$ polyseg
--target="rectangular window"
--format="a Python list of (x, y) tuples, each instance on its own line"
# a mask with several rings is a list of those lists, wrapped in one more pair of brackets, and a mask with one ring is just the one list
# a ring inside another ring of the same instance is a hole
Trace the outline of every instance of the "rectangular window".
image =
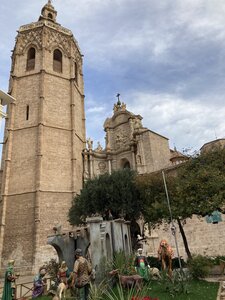
[(29, 105), (27, 105), (26, 108), (26, 120), (29, 120)]

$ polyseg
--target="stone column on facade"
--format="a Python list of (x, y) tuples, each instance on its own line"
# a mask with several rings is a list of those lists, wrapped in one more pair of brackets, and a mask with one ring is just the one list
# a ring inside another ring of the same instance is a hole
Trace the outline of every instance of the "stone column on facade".
[[(10, 170), (10, 166), (12, 154), (12, 143), (13, 135), (14, 121), (15, 107), (16, 103), (11, 103), (10, 106), (11, 114), (11, 118), (9, 119), (7, 131), (8, 129), (8, 132), (7, 151), (4, 152), (8, 154), (5, 158), (5, 166), (3, 174), (2, 187), (1, 193), (2, 193), (1, 213), (0, 234), (0, 269), (2, 265), (2, 257), (4, 241), (5, 227), (6, 214), (7, 204), (7, 199), (9, 184)], [(16, 81), (15, 79), (14, 88), (14, 90), (13, 97), (15, 92), (16, 95)]]
[(44, 90), (45, 72), (44, 68), (45, 64), (45, 53), (43, 50), (42, 55), (42, 61), (40, 85), (39, 87), (40, 91), (39, 100), (40, 98), (38, 109), (38, 127), (37, 144), (37, 148), (36, 171), (36, 192), (34, 210), (34, 240), (33, 263), (33, 272), (36, 272), (38, 268), (39, 264), (38, 257), (38, 248), (40, 244), (40, 209), (41, 187), (42, 168), (43, 148), (43, 131), (44, 121), (43, 117), (44, 113), (44, 108), (45, 92)]
[(70, 86), (71, 112), (71, 143), (72, 149), (71, 153), (72, 173), (71, 179), (72, 193), (73, 198), (74, 198), (76, 194), (75, 192), (76, 190), (75, 183), (76, 177), (75, 179), (76, 170), (75, 172), (76, 166), (76, 157), (75, 142), (74, 140), (76, 131), (75, 124), (75, 110), (76, 108), (74, 96), (74, 86), (75, 84), (74, 79), (75, 77), (73, 65), (73, 59), (71, 56), (70, 61)]
[(94, 176), (93, 159), (93, 155), (92, 150), (89, 150), (89, 154), (90, 168), (90, 178), (92, 179)]
[(112, 170), (112, 165), (111, 158), (109, 155), (107, 159), (108, 161), (108, 172), (111, 176)]
[(136, 136), (137, 140), (137, 152), (136, 156), (137, 170), (138, 172), (145, 173), (146, 171), (146, 165), (144, 152), (143, 145), (143, 137), (142, 135), (138, 135)]
[(131, 146), (132, 158), (132, 166), (135, 171), (136, 169), (136, 163), (134, 149), (134, 145)]
[(130, 131), (130, 140), (133, 140), (134, 136), (133, 134), (134, 132), (134, 128), (133, 119), (131, 118), (129, 119)]
[(110, 142), (110, 131), (108, 127), (106, 130), (105, 142), (106, 140), (106, 151), (109, 151), (111, 147)]
[(86, 148), (83, 153), (84, 163), (84, 172), (83, 177), (84, 175), (84, 181), (85, 181), (90, 178), (89, 170), (88, 161), (89, 163), (88, 157), (88, 153)]
[[(82, 112), (83, 118), (82, 116), (83, 126), (83, 131), (81, 132), (84, 132), (84, 136), (82, 137), (84, 142), (84, 147), (85, 149), (86, 134), (86, 127), (85, 123), (86, 125), (85, 111), (85, 107), (84, 100), (85, 102), (85, 97), (86, 96), (82, 95)], [(82, 75), (83, 77), (83, 74)]]

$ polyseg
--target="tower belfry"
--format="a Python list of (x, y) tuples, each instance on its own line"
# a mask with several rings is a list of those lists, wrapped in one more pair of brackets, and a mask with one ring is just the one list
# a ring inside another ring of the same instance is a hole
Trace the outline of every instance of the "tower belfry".
[(79, 47), (71, 31), (63, 27), (56, 22), (57, 13), (50, 0), (41, 9), (41, 15), (38, 21), (20, 27), (18, 33), (12, 56), (12, 64), (10, 76), (9, 93), (17, 100), (8, 107), (2, 158), (2, 185), (1, 189), (2, 199), (0, 203), (0, 256), (1, 266), (5, 265), (8, 259), (15, 259), (17, 265), (22, 271), (31, 272), (50, 259), (53, 253), (51, 247), (46, 245), (47, 236), (52, 233), (52, 228), (59, 223), (64, 229), (68, 229), (67, 214), (72, 198), (82, 187), (82, 175), (83, 170), (82, 151), (85, 147), (85, 126), (82, 57)]

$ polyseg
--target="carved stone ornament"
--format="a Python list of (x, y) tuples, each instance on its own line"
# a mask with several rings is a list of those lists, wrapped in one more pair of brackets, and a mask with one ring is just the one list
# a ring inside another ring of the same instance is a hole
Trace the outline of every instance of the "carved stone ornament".
[(88, 150), (92, 150), (93, 146), (93, 140), (92, 142), (91, 138), (88, 138), (86, 142), (87, 142)]
[(97, 149), (96, 147), (95, 151), (100, 152), (104, 149), (102, 147), (99, 141), (97, 144)]
[(34, 30), (24, 33), (19, 33), (18, 37), (17, 38), (16, 53), (20, 55), (24, 53), (25, 50), (29, 44), (34, 45), (38, 48), (36, 49), (41, 49), (42, 47), (42, 30), (40, 29), (36, 30)]
[(54, 50), (55, 47), (59, 47), (62, 48), (64, 53), (63, 54), (67, 56), (70, 56), (70, 38), (67, 36), (58, 32), (50, 30), (46, 30), (46, 38), (47, 42), (45, 46), (46, 46), (46, 49), (51, 51)]
[(135, 130), (139, 129), (143, 127), (141, 120), (138, 118), (136, 118), (134, 122), (134, 128)]
[(98, 164), (99, 170), (101, 174), (106, 172), (106, 163), (104, 162), (99, 162)]
[(128, 137), (122, 130), (118, 130), (116, 133), (115, 143), (115, 147), (116, 149), (123, 148), (127, 145), (129, 141)]

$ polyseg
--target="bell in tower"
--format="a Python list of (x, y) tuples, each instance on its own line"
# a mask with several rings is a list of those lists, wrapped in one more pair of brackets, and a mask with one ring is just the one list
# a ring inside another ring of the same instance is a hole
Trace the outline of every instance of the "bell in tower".
[(33, 273), (45, 262), (53, 258), (56, 253), (52, 246), (47, 246), (47, 237), (53, 233), (52, 228), (58, 224), (65, 230), (70, 229), (67, 219), (67, 214), (74, 196), (82, 187), (82, 176), (83, 172), (82, 151), (85, 147), (85, 126), (82, 57), (79, 47), (71, 31), (56, 23), (56, 17), (57, 13), (50, 0), (41, 10), (41, 16), (38, 21), (19, 28), (12, 56), (12, 66), (10, 76), (10, 93), (16, 100), (8, 108), (2, 160), (2, 185), (1, 189), (2, 199), (0, 203), (0, 254), (1, 266), (4, 267), (9, 259), (15, 259), (20, 272), (26, 265), (26, 273)]

